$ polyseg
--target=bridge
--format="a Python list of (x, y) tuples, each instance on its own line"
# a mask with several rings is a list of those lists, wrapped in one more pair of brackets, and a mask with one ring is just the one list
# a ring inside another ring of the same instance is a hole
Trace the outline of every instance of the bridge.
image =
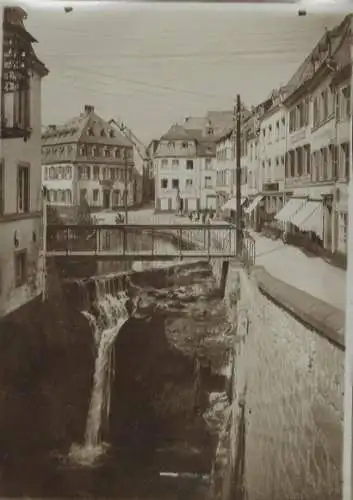
[[(59, 224), (47, 226), (46, 251), (46, 257), (58, 259), (65, 258), (105, 260), (138, 261), (160, 261), (207, 258), (214, 259), (230, 260), (236, 258), (236, 226), (228, 224), (194, 224), (128, 224), (106, 225), (65, 225)], [(243, 260), (247, 263), (254, 263), (255, 257), (255, 244), (251, 237), (245, 234), (243, 240)]]

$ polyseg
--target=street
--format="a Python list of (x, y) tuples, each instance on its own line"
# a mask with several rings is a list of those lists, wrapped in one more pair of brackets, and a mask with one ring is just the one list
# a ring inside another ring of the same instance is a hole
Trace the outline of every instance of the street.
[[(345, 310), (345, 298), (346, 276), (345, 271), (334, 267), (318, 257), (309, 257), (296, 247), (289, 245), (285, 245), (279, 240), (274, 241), (256, 233), (250, 232), (256, 242), (256, 265), (264, 266), (268, 273), (276, 278), (342, 310)], [(161, 213), (155, 214), (153, 209), (143, 209), (129, 212), (129, 223), (170, 224), (190, 224), (189, 217), (180, 217), (170, 213)]]

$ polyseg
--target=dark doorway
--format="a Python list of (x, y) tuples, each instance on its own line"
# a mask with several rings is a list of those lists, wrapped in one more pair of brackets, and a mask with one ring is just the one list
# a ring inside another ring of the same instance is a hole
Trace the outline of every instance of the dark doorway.
[(104, 190), (103, 193), (103, 208), (106, 209), (110, 208), (110, 191), (108, 190)]

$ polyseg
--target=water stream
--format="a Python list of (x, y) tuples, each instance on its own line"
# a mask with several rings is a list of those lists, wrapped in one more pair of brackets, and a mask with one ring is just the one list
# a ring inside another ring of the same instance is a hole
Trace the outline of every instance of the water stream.
[(104, 442), (102, 430), (107, 427), (110, 410), (110, 402), (112, 381), (114, 376), (114, 365), (113, 360), (114, 342), (121, 329), (129, 317), (127, 306), (129, 298), (125, 292), (119, 292), (115, 297), (106, 293), (104, 282), (96, 282), (98, 313), (97, 317), (83, 310), (83, 314), (91, 324), (97, 351), (93, 380), (93, 384), (86, 425), (85, 438), (83, 445), (72, 444), (69, 456), (70, 460), (82, 465), (93, 465), (106, 452), (108, 445)]

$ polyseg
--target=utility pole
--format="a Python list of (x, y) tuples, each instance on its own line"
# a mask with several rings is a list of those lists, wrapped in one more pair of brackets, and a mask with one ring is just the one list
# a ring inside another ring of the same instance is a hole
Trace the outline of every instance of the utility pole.
[(240, 94), (237, 95), (236, 115), (236, 119), (235, 123), (236, 129), (236, 171), (236, 255), (241, 258), (242, 252), (242, 239), (243, 239), (241, 205), (241, 103)]
[(48, 215), (48, 192), (46, 186), (43, 186), (42, 193), (42, 206), (43, 214), (42, 212), (43, 230), (42, 255), (42, 284), (43, 288), (42, 295), (42, 302), (46, 301), (47, 295), (47, 261), (46, 263), (47, 255), (47, 237)]
[(129, 149), (125, 148), (124, 165), (124, 171), (125, 169), (124, 176), (124, 184), (125, 182), (124, 191), (124, 199), (125, 219), (125, 224), (129, 223), (128, 222), (128, 150)]

